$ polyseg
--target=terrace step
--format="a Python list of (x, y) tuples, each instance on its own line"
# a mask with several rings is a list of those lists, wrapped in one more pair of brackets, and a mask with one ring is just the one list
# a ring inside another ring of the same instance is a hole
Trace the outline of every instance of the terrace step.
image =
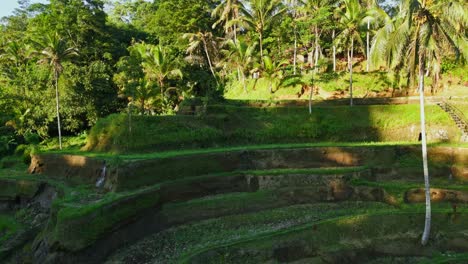
[(184, 258), (182, 263), (219, 263), (220, 258), (225, 263), (243, 263), (247, 260), (251, 263), (289, 263), (313, 257), (313, 263), (363, 263), (384, 257), (390, 258), (397, 257), (433, 257), (435, 252), (444, 253), (455, 249), (461, 252), (468, 250), (468, 237), (457, 229), (464, 230), (468, 216), (466, 212), (458, 214), (456, 223), (443, 212), (432, 212), (433, 228), (439, 232), (441, 239), (424, 246), (417, 242), (420, 238), (419, 228), (424, 221), (424, 212), (417, 213), (409, 211), (398, 213), (389, 211), (336, 218), (328, 220), (308, 223), (300, 227), (265, 235), (259, 235), (252, 239), (246, 239), (222, 244), (217, 247), (211, 247)]
[(322, 220), (350, 215), (369, 210), (391, 210), (391, 207), (383, 204), (356, 202), (346, 202), (338, 204), (327, 203), (295, 205), (281, 208), (228, 216), (206, 220), (169, 229), (150, 236), (120, 251), (108, 258), (107, 263), (133, 263), (137, 262), (152, 263), (179, 263), (186, 257), (200, 250), (238, 241), (242, 241), (277, 232), (293, 229), (305, 224), (311, 224)]
[(462, 111), (461, 111), (454, 106), (450, 104), (445, 101), (442, 101), (435, 103), (450, 116), (462, 133), (461, 142), (468, 142), (468, 122)]

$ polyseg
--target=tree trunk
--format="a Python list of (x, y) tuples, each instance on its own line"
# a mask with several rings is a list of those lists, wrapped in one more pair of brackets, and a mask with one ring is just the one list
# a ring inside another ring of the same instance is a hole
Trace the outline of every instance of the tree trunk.
[(350, 106), (353, 106), (353, 81), (352, 77), (353, 71), (353, 50), (354, 40), (352, 36), (351, 41), (351, 48), (349, 52), (349, 72), (350, 77), (349, 81), (350, 99)]
[(332, 33), (333, 49), (333, 70), (335, 73), (336, 69), (336, 47), (334, 43), (335, 39), (335, 31), (334, 29)]
[(201, 40), (203, 41), (204, 50), (207, 57), (208, 62), (209, 64), (210, 70), (212, 74), (215, 79), (217, 85), (218, 85), (218, 81), (215, 73), (213, 69), (212, 63), (209, 55), (207, 46), (206, 41), (205, 39)]
[(240, 70), (239, 66), (238, 69), (239, 78), (243, 79), (242, 80), (243, 88), (245, 93), (247, 93), (247, 89), (246, 85), (244, 72)]
[(128, 129), (127, 146), (127, 150), (131, 149), (130, 148), (130, 144), (132, 137), (132, 107), (134, 98), (132, 95), (132, 99), (129, 103), (128, 108)]
[(237, 27), (234, 23), (233, 27), (234, 37), (234, 41), (237, 42), (237, 31), (236, 33), (237, 29)]
[(370, 19), (368, 19), (367, 22), (367, 37), (366, 35), (367, 41), (366, 48), (367, 56), (366, 54), (367, 58), (365, 59), (367, 59), (366, 66), (366, 71), (369, 72), (370, 64), (369, 56), (370, 52), (369, 40), (370, 36), (369, 32), (370, 28)]
[(61, 128), (60, 116), (59, 111), (59, 97), (58, 86), (59, 74), (55, 69), (54, 72), (55, 83), (56, 101), (56, 106), (57, 122), (58, 128), (59, 144), (59, 148), (61, 151), (62, 147)]
[(309, 100), (309, 114), (312, 114), (312, 99), (314, 87), (314, 77), (312, 74), (312, 80), (311, 84), (312, 84), (310, 89)]
[(320, 49), (319, 43), (319, 39), (318, 28), (316, 25), (314, 29), (315, 33), (315, 51), (314, 58), (315, 56), (314, 65), (314, 69), (315, 71), (318, 65), (319, 53), (319, 47)]
[(431, 206), (430, 189), (428, 167), (427, 153), (426, 136), (425, 121), (424, 98), (424, 59), (422, 55), (420, 55), (419, 72), (419, 81), (420, 103), (420, 111), (421, 133), (422, 154), (423, 162), (423, 168), (425, 187), (425, 199), (426, 205), (425, 222), (424, 231), (421, 240), (421, 245), (426, 245), (428, 241), (430, 233), (431, 225)]
[(263, 37), (261, 32), (260, 31), (259, 36), (260, 52), (262, 64), (262, 66), (264, 65), (263, 60), (263, 41), (262, 37)]
[[(237, 44), (237, 25), (235, 24), (233, 24), (234, 36), (234, 40)], [(238, 12), (238, 8), (234, 8), (234, 12), (233, 10), (234, 15), (233, 19), (237, 19), (239, 15)], [(234, 5), (237, 6), (237, 1), (236, 2), (235, 0)]]
[(293, 74), (296, 75), (296, 66), (297, 50), (297, 37), (296, 26), (294, 26), (294, 50), (293, 67)]
[(145, 113), (145, 105), (144, 107), (145, 103), (145, 99), (143, 97), (140, 101), (141, 105), (141, 110), (140, 110), (142, 115), (146, 114)]
[(165, 97), (164, 96), (163, 84), (163, 80), (160, 79), (159, 82), (160, 89), (161, 95), (161, 99), (163, 102)]

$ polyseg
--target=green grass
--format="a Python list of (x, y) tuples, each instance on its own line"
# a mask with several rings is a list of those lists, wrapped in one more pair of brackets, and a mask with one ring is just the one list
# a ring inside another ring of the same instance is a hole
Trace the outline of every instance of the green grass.
[[(353, 238), (369, 242), (374, 238), (387, 234), (404, 234), (404, 236), (411, 236), (420, 237), (416, 229), (422, 221), (424, 208), (420, 206), (413, 206), (406, 210), (371, 210), (363, 214), (351, 212), (350, 214), (327, 219), (317, 222), (310, 222), (300, 226), (275, 231), (250, 237), (205, 248), (184, 256), (181, 263), (195, 262), (214, 263), (221, 261), (217, 257), (226, 257), (223, 261), (230, 263), (256, 263), (268, 260), (272, 250), (283, 245), (300, 245), (304, 243), (318, 246), (321, 253), (332, 252), (353, 248), (352, 244), (348, 245), (342, 241), (347, 239), (351, 242)], [(446, 215), (450, 210), (435, 206), (433, 213), (433, 227), (439, 231), (459, 229), (464, 220), (448, 225), (449, 220)], [(468, 211), (468, 207), (464, 207), (461, 215), (465, 220)], [(412, 245), (415, 239), (410, 238)]]
[[(179, 263), (182, 258), (194, 252), (220, 244), (234, 242), (242, 239), (254, 237), (260, 235), (301, 225), (307, 223), (316, 222), (323, 219), (346, 215), (353, 213), (363, 213), (373, 210), (378, 210), (390, 208), (386, 205), (377, 203), (370, 203), (365, 205), (359, 202), (347, 202), (339, 204), (328, 204), (298, 205), (275, 209), (260, 211), (260, 212), (228, 216), (207, 220), (172, 228), (151, 236), (128, 248), (124, 251), (114, 257), (111, 261), (119, 259), (128, 262), (136, 261), (134, 258), (145, 256), (154, 262), (169, 263)], [(186, 205), (191, 206), (192, 202)]]
[[(111, 115), (106, 118), (99, 120), (89, 133), (86, 149), (91, 151), (134, 152), (157, 151), (236, 146), (241, 145), (285, 144), (306, 143), (335, 142), (408, 141), (417, 142), (417, 133), (410, 133), (410, 129), (419, 126), (419, 105), (382, 105), (380, 106), (355, 106), (319, 107), (315, 108), (311, 116), (305, 108), (292, 107), (274, 108), (255, 108), (224, 106), (210, 106), (206, 115), (198, 116), (135, 116), (132, 120), (132, 134), (128, 129), (128, 120), (126, 115)], [(443, 127), (448, 129), (452, 139), (457, 141), (459, 132), (448, 115), (435, 105), (428, 105), (426, 109), (428, 129)]]
[(50, 234), (52, 240), (58, 243), (63, 247), (70, 251), (78, 251), (90, 245), (117, 226), (123, 221), (140, 213), (144, 210), (156, 205), (159, 201), (158, 186), (138, 190), (133, 192), (117, 193), (108, 193), (99, 199), (86, 203), (79, 203), (63, 200), (55, 205), (56, 215), (55, 224)]
[[(272, 94), (269, 91), (269, 82), (262, 78), (256, 82), (252, 79), (247, 79), (247, 92), (245, 92), (242, 83), (238, 82), (230, 83), (226, 89), (225, 98), (229, 99), (252, 100), (259, 100), (308, 99), (309, 94), (305, 93), (300, 97), (297, 97), (301, 90), (300, 85), (295, 86), (283, 87)], [(363, 71), (362, 68), (358, 71), (353, 73), (353, 96), (356, 98), (368, 96), (374, 92), (378, 93), (389, 90), (395, 86), (395, 75), (384, 72), (373, 71), (368, 73)], [(316, 78), (316, 84), (323, 93), (319, 95), (314, 95), (314, 100), (319, 99), (325, 99), (331, 95), (331, 93), (341, 91), (348, 91), (349, 87), (349, 73), (345, 71), (334, 73), (320, 73)], [(447, 91), (441, 91), (442, 95), (466, 96), (464, 84), (468, 82), (468, 78), (466, 74), (468, 67), (467, 65), (457, 65), (447, 72), (442, 74), (441, 83), (443, 87), (449, 87)], [(425, 84), (428, 88), (432, 83), (432, 78), (425, 78)], [(402, 83), (402, 89), (406, 86), (406, 80), (400, 80)], [(410, 93), (416, 89), (409, 89)], [(350, 97), (346, 93), (345, 98)], [(353, 68), (359, 69), (359, 66)]]
[[(242, 83), (234, 83), (227, 87), (227, 91), (224, 98), (231, 99), (254, 100), (277, 99), (308, 99), (308, 92), (299, 97), (297, 95), (301, 90), (301, 86), (282, 87), (274, 93), (270, 95), (269, 88), (269, 82), (261, 77), (257, 82), (251, 79), (247, 80), (247, 92), (245, 92)], [(370, 92), (378, 92), (383, 91), (391, 87), (393, 81), (393, 77), (384, 72), (375, 72), (367, 73), (363, 72), (353, 73), (353, 95), (356, 97), (362, 97)], [(339, 73), (324, 73), (319, 75), (316, 85), (321, 89), (327, 92), (344, 91), (349, 88), (349, 76), (347, 72), (343, 72)]]
[[(65, 149), (61, 151), (57, 150), (48, 151), (45, 153), (58, 154), (64, 154), (81, 155), (89, 157), (100, 158), (110, 160), (108, 161), (118, 163), (123, 161), (140, 160), (158, 158), (166, 158), (187, 155), (193, 155), (211, 153), (218, 153), (235, 151), (250, 150), (286, 149), (293, 148), (327, 147), (368, 147), (401, 146), (416, 146), (420, 143), (410, 142), (401, 142), (391, 141), (389, 142), (323, 142), (315, 143), (275, 144), (253, 145), (232, 146), (222, 147), (217, 147), (198, 149), (187, 149), (140, 153), (127, 153), (103, 152), (91, 151), (73, 150)], [(433, 143), (428, 146), (450, 146), (448, 147), (460, 146), (460, 143), (445, 143), (441, 144), (437, 143)]]
[[(380, 105), (378, 106), (357, 106), (353, 107), (343, 106), (314, 108), (313, 115), (309, 114), (305, 108), (292, 107), (278, 108), (254, 108), (223, 106), (210, 106), (207, 115), (197, 116), (135, 116), (132, 120), (132, 133), (128, 134), (128, 121), (126, 115), (111, 115), (106, 118), (99, 120), (89, 133), (86, 149), (90, 151), (133, 152), (192, 149), (199, 148), (224, 147), (239, 145), (285, 144), (331, 142), (412, 141), (417, 143), (417, 133), (410, 134), (411, 127), (419, 127), (419, 105)], [(427, 105), (426, 112), (428, 129), (445, 127), (453, 139), (458, 139), (459, 132), (448, 115), (435, 105)]]
[(15, 234), (15, 233), (21, 226), (21, 224), (17, 222), (13, 216), (0, 214), (0, 245), (5, 241)]

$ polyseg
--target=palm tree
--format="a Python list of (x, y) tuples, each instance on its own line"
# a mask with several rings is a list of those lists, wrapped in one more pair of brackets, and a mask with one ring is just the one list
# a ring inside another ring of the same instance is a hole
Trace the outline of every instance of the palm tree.
[(19, 85), (19, 73), (26, 71), (27, 66), (34, 52), (29, 45), (21, 45), (15, 41), (10, 41), (5, 46), (2, 54), (0, 54), (0, 59), (6, 59), (7, 63), (6, 67), (3, 68), (3, 74), (9, 78), (13, 83), (18, 83), (17, 87), (21, 87), (20, 90), (22, 96), (24, 96), (26, 92), (24, 85)]
[(339, 41), (348, 46), (347, 52), (348, 58), (349, 78), (350, 101), (350, 105), (353, 106), (353, 87), (352, 85), (353, 81), (352, 77), (353, 71), (353, 56), (355, 45), (355, 40), (361, 50), (364, 45), (360, 35), (360, 26), (366, 16), (366, 12), (365, 11), (360, 4), (358, 0), (344, 0), (342, 9), (338, 11), (340, 18), (340, 24), (343, 28), (342, 32), (338, 36), (338, 41)]
[(387, 51), (384, 55), (389, 66), (397, 67), (406, 66), (410, 79), (418, 79), (418, 83), (420, 98), (421, 137), (424, 181), (425, 185), (426, 205), (425, 226), (421, 241), (422, 245), (427, 244), (429, 238), (431, 226), (431, 209), (430, 190), (425, 125), (424, 96), (424, 73), (432, 65), (431, 71), (434, 76), (438, 76), (440, 72), (440, 63), (444, 55), (463, 55), (466, 61), (467, 48), (459, 43), (466, 43), (466, 33), (458, 28), (465, 27), (468, 23), (465, 12), (467, 3), (460, 1), (438, 1), (416, 0), (404, 0), (401, 11), (395, 21), (399, 22), (393, 29), (381, 34), (379, 41), (384, 44), (373, 43), (381, 48), (385, 47)]
[(304, 9), (307, 16), (305, 17), (312, 26), (315, 41), (314, 42), (314, 67), (316, 67), (318, 63), (321, 52), (320, 38), (323, 30), (321, 27), (326, 27), (330, 20), (330, 16), (332, 15), (332, 8), (335, 1), (333, 0), (309, 0), (305, 1), (303, 9)]
[(225, 32), (228, 36), (232, 34), (232, 38), (234, 41), (237, 40), (237, 24), (230, 22), (237, 20), (239, 16), (239, 3), (238, 5), (239, 0), (223, 0), (212, 12), (212, 17), (218, 17), (218, 19), (213, 25), (213, 30), (218, 24), (224, 23), (224, 28)]
[(198, 32), (196, 33), (185, 33), (182, 38), (189, 39), (189, 42), (190, 40), (189, 46), (186, 51), (190, 54), (194, 53), (200, 46), (202, 43), (203, 45), (203, 50), (206, 56), (210, 70), (218, 85), (218, 82), (217, 77), (214, 71), (212, 59), (209, 50), (213, 51), (214, 50), (216, 49), (216, 42), (213, 37), (213, 34), (210, 32)]
[(180, 69), (176, 68), (172, 60), (169, 59), (169, 57), (161, 45), (156, 46), (152, 45), (143, 43), (135, 44), (135, 46), (142, 59), (142, 66), (146, 76), (149, 81), (155, 81), (160, 88), (161, 100), (165, 99), (164, 93), (166, 88), (165, 85), (167, 78), (172, 77), (182, 78), (182, 73)]
[(48, 64), (52, 68), (53, 74), (53, 78), (55, 86), (56, 104), (57, 123), (58, 127), (59, 143), (59, 148), (62, 149), (61, 128), (59, 109), (60, 108), (59, 99), (59, 93), (58, 84), (60, 76), (63, 70), (62, 62), (70, 58), (70, 57), (78, 55), (77, 49), (73, 47), (69, 47), (66, 41), (58, 35), (58, 33), (47, 35), (46, 37), (34, 42), (37, 46), (38, 54), (41, 58), (38, 62), (42, 64)]
[(281, 0), (250, 0), (247, 6), (241, 3), (239, 6), (242, 13), (243, 17), (239, 19), (246, 24), (255, 31), (258, 35), (259, 39), (260, 57), (263, 58), (263, 40), (265, 32), (270, 26), (282, 13), (286, 11), (282, 4)]
[(283, 69), (284, 65), (288, 64), (288, 60), (279, 61), (279, 62), (272, 60), (272, 58), (268, 56), (263, 56), (264, 69), (262, 73), (263, 77), (269, 82), (269, 90), (271, 95), (274, 92), (273, 89), (274, 84), (276, 89), (275, 91), (279, 88), (284, 78), (283, 71)]
[(254, 61), (254, 55), (256, 47), (256, 42), (250, 45), (246, 42), (238, 38), (237, 41), (229, 40), (226, 43), (229, 49), (221, 51), (223, 54), (236, 69), (238, 74), (238, 81), (242, 80), (244, 92), (247, 92), (246, 84), (245, 79), (245, 73), (247, 69), (251, 66)]

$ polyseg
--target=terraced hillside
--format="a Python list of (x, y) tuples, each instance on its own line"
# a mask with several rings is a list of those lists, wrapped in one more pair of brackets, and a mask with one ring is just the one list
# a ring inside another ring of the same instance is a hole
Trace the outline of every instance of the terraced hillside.
[[(233, 144), (227, 144), (226, 129), (213, 142), (227, 146), (201, 149), (196, 147), (204, 144), (204, 139), (191, 146), (185, 145), (188, 135), (183, 134), (169, 145), (152, 145), (157, 152), (124, 153), (63, 151), (35, 153), (28, 167), (13, 160), (3, 161), (0, 171), (0, 263), (418, 263), (422, 262), (465, 263), (468, 259), (468, 147), (458, 143), (432, 144), (429, 149), (433, 221), (430, 241), (426, 247), (419, 244), (424, 222), (424, 197), (420, 148), (416, 141), (371, 143), (361, 142), (321, 142), (316, 137), (298, 142), (281, 133), (284, 140), (276, 144), (254, 145), (234, 145), (249, 137), (232, 137)], [(264, 133), (267, 142), (276, 136), (261, 131), (268, 131), (269, 123), (281, 126), (273, 131), (280, 131), (289, 124), (296, 129), (287, 117), (297, 109), (284, 116), (288, 108), (260, 110), (255, 118), (261, 126), (257, 135)], [(117, 139), (118, 122), (109, 118), (98, 126), (90, 137), (96, 137), (99, 130), (114, 133), (110, 138), (102, 131), (101, 137)], [(384, 107), (380, 117), (376, 109), (373, 113), (375, 120), (384, 120), (394, 112)], [(435, 121), (450, 127), (454, 126), (443, 111)], [(160, 142), (166, 135), (154, 134), (152, 139), (147, 133), (146, 142)], [(323, 108), (321, 114), (335, 113), (336, 108)], [(201, 118), (206, 121), (216, 117), (218, 112)], [(237, 116), (249, 116), (254, 109), (241, 110), (249, 113)], [(225, 108), (231, 116), (235, 108)], [(135, 128), (143, 127), (136, 118)], [(397, 123), (389, 121), (385, 129)], [(169, 125), (160, 129), (170, 132)], [(290, 140), (297, 143), (279, 144)], [(278, 117), (278, 122), (274, 122), (270, 117)]]

